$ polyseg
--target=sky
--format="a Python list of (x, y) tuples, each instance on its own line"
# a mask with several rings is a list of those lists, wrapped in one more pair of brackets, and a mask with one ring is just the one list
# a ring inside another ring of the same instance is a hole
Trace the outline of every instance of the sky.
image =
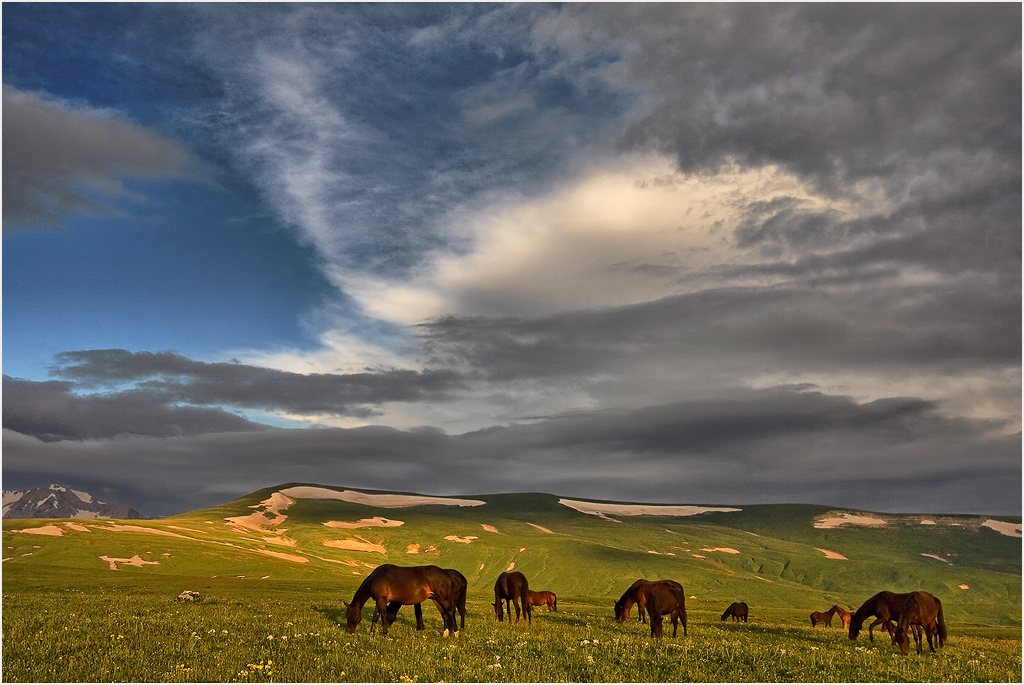
[(1021, 514), (1021, 6), (1017, 4), (92, 4), (5, 4), (3, 8), (3, 488), (9, 491), (57, 482), (159, 517), (228, 501), (261, 488), (293, 481), (443, 495), (530, 491), (582, 498), (681, 504), (812, 503), (880, 512)]

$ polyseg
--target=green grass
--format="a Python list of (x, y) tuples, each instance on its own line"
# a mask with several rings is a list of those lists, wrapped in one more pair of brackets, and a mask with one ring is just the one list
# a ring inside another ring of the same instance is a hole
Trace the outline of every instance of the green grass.
[[(827, 508), (801, 505), (745, 507), (742, 512), (687, 518), (631, 518), (615, 523), (565, 508), (553, 496), (540, 494), (485, 496), (486, 506), (381, 509), (334, 501), (300, 500), (290, 508), (278, 534), (295, 540), (293, 547), (270, 543), (259, 532), (232, 530), (223, 519), (248, 514), (278, 487), (224, 505), (158, 521), (80, 522), (57, 537), (16, 532), (55, 521), (3, 521), (3, 680), (10, 682), (252, 682), (256, 681), (463, 682), (676, 682), (1021, 681), (1021, 541), (963, 521), (955, 525), (814, 529), (813, 518)], [(426, 631), (413, 631), (411, 608), (404, 608), (388, 639), (368, 634), (369, 605), (356, 635), (344, 631), (344, 606), (371, 566), (387, 562), (403, 565), (434, 564), (460, 569), (470, 581), (468, 626), (459, 638), (443, 639), (437, 610), (424, 605)], [(942, 599), (951, 639), (937, 654), (901, 656), (886, 639), (849, 641), (840, 629), (810, 628), (808, 614), (836, 603), (852, 608), (879, 590), (929, 590)], [(690, 635), (655, 641), (644, 624), (616, 625), (610, 608), (623, 589), (638, 577), (678, 579), (686, 588)], [(528, 576), (532, 588), (556, 591), (560, 612), (536, 612), (532, 626), (496, 624), (490, 604), (495, 576), (512, 564)], [(355, 520), (377, 516), (404, 521), (401, 527), (346, 530), (322, 526), (325, 520)], [(386, 547), (387, 554), (326, 548), (324, 540), (357, 536)], [(729, 603), (740, 599), (751, 605), (750, 624), (721, 623), (718, 616)], [(101, 556), (125, 559), (135, 556), (152, 563), (111, 570)], [(200, 591), (203, 601), (195, 606), (174, 600), (184, 590)], [(285, 552), (307, 560), (302, 563), (267, 555), (267, 551)], [(450, 535), (477, 537), (469, 545), (444, 539)], [(844, 554), (845, 560), (827, 559), (821, 548)], [(405, 553), (411, 543), (422, 547), (418, 556)], [(146, 531), (116, 529), (121, 524), (145, 527)]]
[(690, 610), (688, 636), (653, 640), (646, 624), (615, 624), (607, 602), (584, 598), (562, 598), (559, 613), (536, 611), (532, 625), (495, 622), (486, 598), (471, 596), (467, 626), (458, 638), (442, 638), (440, 620), (434, 607), (424, 607), (426, 631), (413, 630), (411, 608), (405, 608), (387, 638), (368, 634), (369, 606), (355, 635), (345, 633), (342, 595), (325, 585), (234, 579), (213, 580), (198, 589), (204, 600), (196, 605), (174, 601), (184, 586), (173, 579), (127, 575), (101, 587), (88, 582), (59, 589), (4, 591), (3, 680), (7, 682), (267, 682), (603, 682), (882, 681), (1021, 682), (1021, 645), (1019, 629), (951, 625), (949, 643), (935, 654), (901, 656), (886, 639), (849, 641), (841, 629), (813, 629), (792, 611), (755, 617), (747, 624), (724, 623), (707, 610)]

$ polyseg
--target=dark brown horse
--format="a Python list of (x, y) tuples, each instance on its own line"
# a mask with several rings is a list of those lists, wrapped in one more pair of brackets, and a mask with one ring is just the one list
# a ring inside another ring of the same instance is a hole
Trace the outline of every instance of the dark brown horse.
[(831, 622), (836, 608), (835, 606), (826, 612), (812, 612), (810, 615), (810, 620), (813, 627), (819, 624), (819, 623), (831, 627)]
[[(893, 638), (894, 644), (898, 645), (904, 657), (909, 653), (909, 638), (907, 634), (908, 628), (913, 630), (917, 653), (922, 654), (922, 629), (925, 634), (931, 651), (935, 652), (935, 641), (940, 648), (948, 638), (940, 600), (928, 592), (918, 591), (909, 594), (898, 613), (897, 624)], [(921, 630), (915, 630), (913, 626), (920, 626)]]
[(502, 572), (497, 579), (494, 587), (495, 595), (495, 601), (492, 605), (495, 607), (496, 617), (499, 622), (503, 621), (502, 601), (505, 600), (505, 610), (511, 621), (511, 610), (509, 603), (515, 608), (516, 622), (520, 621), (520, 604), (529, 624), (532, 623), (532, 610), (528, 595), (529, 591), (527, 578), (520, 571)]
[(895, 630), (892, 620), (897, 618), (904, 601), (909, 597), (909, 593), (903, 594), (898, 594), (887, 591), (882, 591), (871, 597), (862, 604), (853, 615), (849, 624), (849, 639), (856, 639), (866, 619), (874, 615), (877, 619), (868, 626), (869, 638), (873, 642), (873, 627), (881, 624), (891, 637)]
[(681, 621), (685, 637), (687, 633), (687, 621), (685, 607), (685, 600), (681, 585), (673, 581), (660, 581), (648, 585), (645, 594), (645, 605), (650, 617), (651, 637), (662, 638), (662, 616), (667, 615), (671, 617), (673, 628), (672, 638), (676, 637), (678, 625)]
[(547, 606), (549, 611), (557, 611), (557, 597), (555, 593), (548, 591), (538, 591), (528, 590), (528, 600), (531, 607), (536, 607)]
[(662, 581), (650, 581), (646, 579), (638, 579), (628, 588), (614, 605), (615, 617), (618, 622), (623, 623), (628, 622), (631, 606), (636, 603), (638, 610), (638, 618), (639, 622), (645, 622), (646, 606), (646, 595), (651, 584), (658, 583), (665, 583), (674, 586), (681, 594), (683, 590), (681, 585), (675, 581), (670, 580)]
[[(460, 613), (460, 630), (464, 630), (466, 610), (466, 596), (468, 584), (465, 576), (455, 569), (441, 569), (451, 577), (453, 585), (453, 605), (451, 609), (453, 621), (455, 609)], [(396, 620), (398, 611), (402, 604), (398, 602), (393, 602), (388, 605), (386, 618), (389, 626)], [(416, 630), (424, 630), (421, 604), (417, 603), (414, 607), (414, 613), (416, 621)], [(372, 620), (375, 624), (377, 617), (376, 612)], [(458, 637), (458, 631), (454, 634)]]
[[(443, 619), (445, 637), (457, 630), (451, 609), (454, 598), (454, 584), (450, 575), (444, 570), (436, 566), (401, 567), (390, 564), (383, 564), (372, 571), (357, 589), (350, 604), (346, 603), (347, 632), (354, 633), (362, 617), (362, 608), (368, 600), (373, 599), (376, 605), (371, 626), (372, 631), (378, 617), (382, 619), (382, 634), (386, 636), (388, 629), (388, 607), (394, 606), (395, 614), (400, 605), (417, 605), (428, 599), (435, 603)], [(422, 624), (421, 613), (417, 622)]]
[(734, 622), (747, 622), (749, 609), (747, 604), (743, 602), (735, 602), (728, 607), (722, 615), (721, 620), (724, 621), (731, 616)]

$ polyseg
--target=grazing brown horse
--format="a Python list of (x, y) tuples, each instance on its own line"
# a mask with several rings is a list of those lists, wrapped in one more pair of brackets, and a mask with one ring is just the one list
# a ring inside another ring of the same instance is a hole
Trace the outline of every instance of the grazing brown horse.
[[(373, 599), (376, 604), (371, 625), (371, 633), (378, 617), (382, 619), (382, 634), (386, 637), (388, 629), (388, 606), (395, 606), (395, 614), (399, 605), (417, 605), (428, 599), (434, 602), (443, 618), (445, 637), (457, 630), (451, 609), (454, 593), (452, 578), (446, 571), (436, 566), (401, 567), (390, 564), (383, 564), (372, 571), (357, 589), (350, 604), (346, 602), (347, 633), (354, 633), (362, 617), (362, 608), (368, 600)], [(422, 623), (421, 614), (418, 623)]]
[(623, 623), (628, 621), (631, 608), (634, 603), (638, 604), (638, 620), (645, 623), (645, 613), (644, 604), (639, 603), (643, 597), (642, 588), (652, 582), (642, 578), (634, 582), (622, 595), (616, 602), (614, 606), (615, 617), (618, 622)]
[(722, 615), (721, 620), (724, 621), (731, 616), (734, 622), (738, 622), (740, 621), (747, 622), (748, 616), (748, 605), (743, 602), (735, 602), (728, 607)]
[(892, 620), (897, 618), (904, 601), (908, 598), (910, 593), (898, 594), (887, 591), (882, 591), (871, 597), (862, 604), (853, 615), (849, 624), (849, 636), (851, 640), (856, 638), (860, 631), (866, 618), (874, 615), (877, 619), (868, 626), (869, 638), (873, 642), (873, 627), (881, 624), (891, 637), (896, 632)]
[(940, 600), (929, 593), (921, 591), (909, 593), (898, 614), (897, 623), (892, 642), (898, 646), (905, 657), (909, 651), (909, 638), (907, 634), (908, 627), (913, 630), (917, 654), (922, 654), (922, 643), (921, 630), (912, 629), (913, 626), (920, 626), (926, 636), (931, 651), (935, 652), (935, 642), (942, 648), (947, 637), (947, 633)]
[(681, 585), (673, 581), (662, 581), (648, 584), (645, 594), (645, 601), (646, 609), (650, 616), (651, 637), (662, 638), (662, 615), (670, 615), (673, 626), (672, 638), (676, 637), (678, 625), (681, 621), (685, 637), (687, 633), (687, 624), (684, 595)]
[(557, 611), (557, 597), (555, 593), (548, 591), (538, 591), (528, 590), (528, 600), (531, 607), (540, 607), (546, 605), (549, 611)]
[(504, 572), (499, 575), (494, 586), (495, 598), (493, 605), (495, 607), (496, 617), (499, 622), (503, 621), (502, 599), (505, 601), (505, 609), (511, 621), (511, 610), (509, 602), (515, 607), (516, 622), (520, 621), (520, 603), (529, 623), (532, 623), (532, 611), (530, 602), (528, 598), (529, 594), (528, 582), (523, 573), (516, 571), (511, 572)]
[[(455, 569), (441, 569), (451, 577), (453, 585), (453, 604), (451, 608), (453, 621), (455, 609), (460, 613), (460, 630), (464, 630), (465, 625), (467, 582), (465, 576)], [(398, 602), (393, 602), (388, 605), (386, 618), (389, 626), (396, 620), (398, 610), (402, 605)], [(413, 606), (416, 622), (416, 630), (424, 630), (421, 604), (417, 603)], [(377, 617), (376, 612), (372, 620), (375, 624)]]
[(839, 616), (843, 624), (843, 629), (848, 629), (850, 621), (852, 617), (852, 613), (844, 608), (838, 606), (838, 605), (834, 605), (830, 610)]
[(831, 622), (836, 608), (835, 606), (826, 612), (812, 612), (810, 615), (810, 620), (813, 627), (820, 623), (829, 627), (831, 627)]
[(622, 624), (628, 621), (631, 607), (635, 603), (638, 608), (638, 618), (639, 622), (645, 622), (646, 596), (649, 586), (655, 583), (665, 583), (676, 587), (681, 594), (683, 590), (681, 585), (675, 581), (670, 580), (662, 581), (650, 581), (646, 579), (638, 579), (626, 590), (614, 606), (616, 620)]

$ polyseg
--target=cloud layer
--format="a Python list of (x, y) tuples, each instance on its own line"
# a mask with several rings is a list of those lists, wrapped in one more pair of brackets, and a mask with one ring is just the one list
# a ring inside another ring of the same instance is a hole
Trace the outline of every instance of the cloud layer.
[[(189, 26), (174, 41), (190, 76), (202, 75), (204, 96), (180, 103), (172, 125), (187, 142), (179, 146), (115, 113), (5, 88), (5, 173), (5, 218), (50, 221), (120, 199), (117, 177), (169, 178), (180, 173), (196, 149), (256, 190), (267, 211), (311, 251), (336, 297), (306, 316), (314, 342), (300, 349), (258, 344), (194, 359), (175, 352), (116, 349), (56, 351), (50, 380), (4, 378), (4, 478), (106, 477), (167, 513), (279, 482), (305, 481), (453, 494), (538, 488), (569, 496), (712, 503), (801, 501), (902, 511), (1019, 512), (1021, 428), (1021, 7), (1013, 5), (598, 5), (193, 5), (138, 9), (134, 21)], [(174, 487), (178, 471), (196, 474), (210, 489)], [(27, 142), (49, 134), (53, 147)]]
[(5, 85), (3, 89), (4, 126), (3, 147), (3, 216), (6, 228), (59, 225), (72, 212), (112, 212), (120, 199), (138, 199), (119, 182), (126, 178), (172, 178), (183, 174), (190, 157), (180, 146), (156, 133), (125, 120), (114, 113), (83, 106), (74, 106), (43, 94), (24, 92)]

